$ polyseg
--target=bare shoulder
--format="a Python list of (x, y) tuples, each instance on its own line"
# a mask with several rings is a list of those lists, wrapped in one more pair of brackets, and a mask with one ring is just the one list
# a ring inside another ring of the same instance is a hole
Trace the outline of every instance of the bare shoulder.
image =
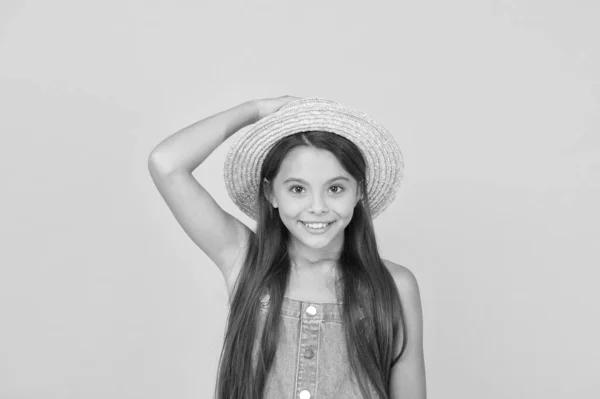
[(418, 283), (416, 278), (413, 272), (409, 268), (385, 259), (382, 260), (388, 269), (395, 281), (399, 291), (402, 293), (418, 292)]

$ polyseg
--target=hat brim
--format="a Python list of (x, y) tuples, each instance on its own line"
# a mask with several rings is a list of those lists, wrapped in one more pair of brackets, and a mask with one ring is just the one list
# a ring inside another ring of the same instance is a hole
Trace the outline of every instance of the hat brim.
[(394, 199), (403, 176), (404, 163), (402, 153), (394, 137), (378, 122), (364, 113), (332, 101), (319, 98), (303, 98), (289, 103), (256, 123), (242, 129), (235, 134), (240, 136), (227, 153), (224, 166), (224, 177), (228, 193), (238, 208), (251, 218), (257, 221), (258, 211), (258, 199), (261, 167), (267, 154), (279, 140), (293, 134), (308, 131), (323, 131), (337, 134), (350, 140), (361, 150), (367, 164), (366, 173), (367, 194), (372, 219), (378, 216)]

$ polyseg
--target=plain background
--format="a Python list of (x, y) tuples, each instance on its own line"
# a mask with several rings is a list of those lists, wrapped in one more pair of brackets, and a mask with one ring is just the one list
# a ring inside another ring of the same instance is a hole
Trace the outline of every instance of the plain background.
[[(147, 157), (157, 143), (187, 125), (248, 100), (285, 95), (325, 97), (362, 110), (377, 119), (394, 134), (405, 156), (405, 176), (395, 201), (375, 223), (382, 256), (411, 269), (420, 283), (424, 315), (424, 338), (429, 398), (597, 398), (600, 364), (598, 295), (600, 224), (600, 54), (598, 45), (600, 9), (597, 1), (432, 1), (428, 2), (284, 1), (215, 2), (122, 0), (98, 2), (64, 1), (2, 1), (0, 6), (1, 208), (0, 295), (0, 399), (212, 398), (225, 324), (227, 294), (221, 273), (182, 231), (153, 185), (147, 169)], [(230, 139), (193, 173), (225, 209), (249, 223), (227, 196), (221, 170)]]

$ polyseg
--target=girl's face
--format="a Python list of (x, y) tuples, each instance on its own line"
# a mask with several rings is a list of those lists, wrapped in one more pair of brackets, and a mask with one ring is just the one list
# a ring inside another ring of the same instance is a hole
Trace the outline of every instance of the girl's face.
[(349, 173), (345, 171), (335, 156), (328, 151), (308, 146), (298, 146), (290, 151), (284, 159), (277, 174), (272, 183), (272, 191), (269, 199), (272, 205), (277, 208), (282, 222), (290, 232), (295, 243), (314, 249), (326, 248), (333, 249), (343, 242), (343, 231), (352, 219), (354, 208), (361, 197), (357, 182)]

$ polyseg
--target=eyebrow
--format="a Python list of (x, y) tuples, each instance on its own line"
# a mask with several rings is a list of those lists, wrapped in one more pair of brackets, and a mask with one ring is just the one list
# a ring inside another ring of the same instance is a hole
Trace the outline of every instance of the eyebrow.
[[(310, 185), (309, 183), (304, 180), (299, 178), (292, 177), (287, 179), (282, 183), (287, 183), (291, 181), (294, 181), (302, 183), (306, 185)], [(326, 181), (326, 183), (329, 183), (338, 180), (344, 180), (348, 182), (350, 181), (347, 177), (341, 176), (337, 176)]]

